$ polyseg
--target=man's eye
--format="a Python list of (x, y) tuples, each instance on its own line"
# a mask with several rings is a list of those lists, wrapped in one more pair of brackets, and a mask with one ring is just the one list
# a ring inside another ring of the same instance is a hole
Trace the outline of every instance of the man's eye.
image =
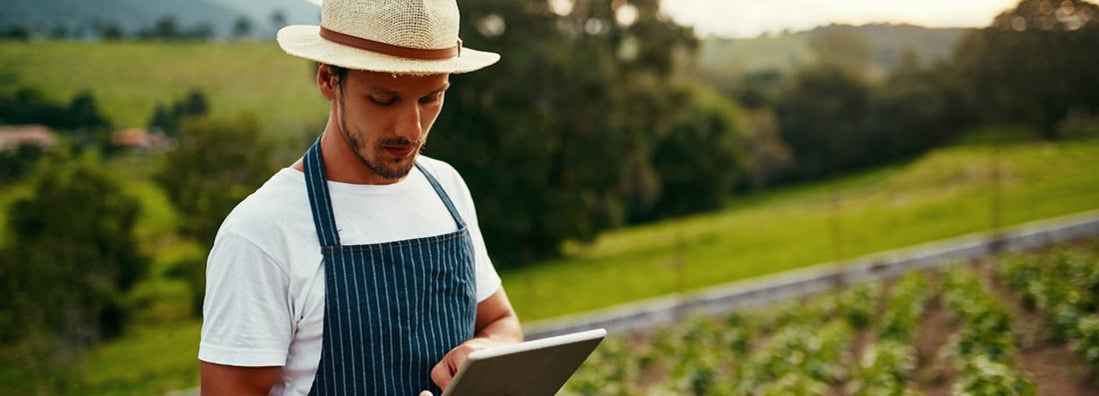
[(424, 97), (420, 99), (420, 104), (429, 104), (438, 102), (443, 96), (443, 92), (436, 92)]
[(390, 96), (381, 96), (383, 97), (375, 96), (370, 96), (369, 99), (375, 104), (384, 106), (394, 104), (397, 98)]

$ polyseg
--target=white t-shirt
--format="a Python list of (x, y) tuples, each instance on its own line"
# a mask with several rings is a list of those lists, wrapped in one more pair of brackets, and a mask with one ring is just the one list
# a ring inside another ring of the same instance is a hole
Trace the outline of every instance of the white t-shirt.
[[(325, 293), (323, 260), (306, 191), (304, 173), (285, 167), (237, 206), (221, 225), (207, 263), (207, 280), (199, 356), (201, 361), (234, 366), (283, 366), (282, 372), (270, 395), (305, 395), (310, 390), (321, 356)], [(457, 226), (441, 199), (421, 172), (415, 168), (403, 181), (389, 185), (362, 185), (328, 182), (336, 224), (342, 245), (373, 244), (446, 234), (457, 230)], [(483, 301), (499, 289), (501, 281), (489, 258), (479, 229), (473, 202), (468, 189), (458, 173), (449, 164), (420, 155), (418, 160), (441, 184), (465, 221), (474, 245), (477, 300)]]

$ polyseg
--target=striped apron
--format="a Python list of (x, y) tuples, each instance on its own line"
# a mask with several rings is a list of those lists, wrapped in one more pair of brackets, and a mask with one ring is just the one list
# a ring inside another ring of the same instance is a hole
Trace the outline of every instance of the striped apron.
[(472, 242), (466, 226), (449, 197), (432, 175), (417, 164), (447, 208), (458, 227), (457, 232), (436, 236), (376, 244), (347, 246), (341, 245), (334, 217), (318, 139), (305, 155), (304, 170), (313, 217), (323, 254), (325, 278), (325, 308), (321, 357), (310, 395), (417, 395), (424, 390), (441, 393), (430, 377), (430, 371), (448, 351), (474, 335), (476, 304)]

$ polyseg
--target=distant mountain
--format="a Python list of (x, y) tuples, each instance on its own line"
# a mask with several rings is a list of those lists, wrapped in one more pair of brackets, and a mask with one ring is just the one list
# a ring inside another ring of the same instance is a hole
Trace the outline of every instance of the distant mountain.
[(182, 31), (204, 24), (209, 25), (215, 37), (224, 37), (230, 34), (236, 21), (243, 16), (251, 22), (253, 35), (257, 37), (272, 37), (276, 28), (274, 15), (279, 12), (285, 24), (309, 23), (316, 24), (319, 19), (319, 8), (303, 0), (15, 0), (6, 1), (0, 14), (0, 30), (9, 30), (17, 27), (36, 32), (43, 32), (62, 29), (74, 36), (86, 36), (92, 34), (96, 25), (112, 24), (120, 28), (125, 35), (132, 35), (151, 28), (162, 18), (171, 17)]
[(283, 15), (285, 25), (302, 24), (319, 24), (320, 18), (320, 10), (318, 6), (303, 0), (205, 0), (231, 9), (241, 15), (250, 19), (260, 36), (273, 38), (277, 27), (274, 22), (275, 14)]
[(951, 57), (959, 41), (965, 33), (974, 29), (960, 28), (928, 28), (910, 25), (882, 24), (874, 24), (861, 26), (841, 25), (833, 25), (817, 28), (808, 32), (809, 36), (835, 31), (851, 31), (867, 39), (875, 49), (875, 65), (888, 70), (897, 65), (901, 53), (906, 50), (916, 51), (924, 60), (945, 59)]
[(906, 50), (913, 50), (925, 61), (949, 58), (958, 42), (969, 29), (959, 28), (927, 28), (909, 25), (874, 24), (861, 26), (832, 25), (801, 32), (747, 39), (709, 38), (703, 40), (700, 50), (700, 67), (708, 73), (720, 72), (741, 74), (770, 69), (781, 71), (792, 69), (811, 61), (810, 41), (813, 36), (832, 31), (846, 30), (866, 39), (874, 48), (873, 66), (879, 70), (888, 70), (896, 65), (902, 52)]

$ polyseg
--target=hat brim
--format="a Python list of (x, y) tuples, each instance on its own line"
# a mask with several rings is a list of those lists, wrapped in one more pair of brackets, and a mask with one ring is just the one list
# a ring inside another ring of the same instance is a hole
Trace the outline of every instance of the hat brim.
[(499, 54), (462, 47), (458, 57), (442, 60), (421, 60), (397, 57), (359, 49), (328, 41), (319, 36), (320, 27), (312, 25), (291, 25), (278, 30), (277, 41), (282, 49), (288, 54), (322, 63), (351, 69), (404, 74), (428, 75), (433, 74), (455, 74), (471, 72), (496, 63), (500, 58)]

